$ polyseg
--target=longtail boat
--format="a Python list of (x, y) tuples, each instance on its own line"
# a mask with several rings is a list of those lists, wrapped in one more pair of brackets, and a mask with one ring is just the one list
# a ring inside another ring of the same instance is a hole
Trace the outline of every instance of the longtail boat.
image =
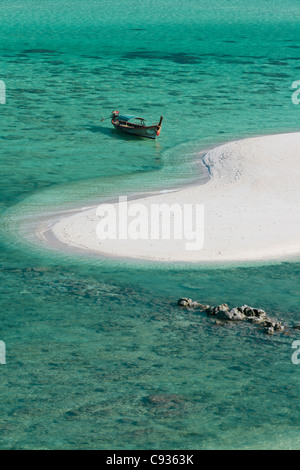
[(120, 115), (119, 111), (113, 111), (111, 117), (111, 122), (115, 128), (121, 131), (129, 134), (147, 138), (154, 139), (160, 135), (161, 126), (163, 118), (163, 116), (161, 116), (159, 123), (148, 125), (147, 124), (144, 118), (126, 114)]

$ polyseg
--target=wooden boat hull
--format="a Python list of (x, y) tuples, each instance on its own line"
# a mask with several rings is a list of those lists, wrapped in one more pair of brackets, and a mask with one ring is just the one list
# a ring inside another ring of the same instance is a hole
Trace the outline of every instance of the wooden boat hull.
[(138, 126), (136, 125), (132, 126), (126, 125), (122, 125), (117, 121), (111, 120), (113, 121), (111, 121), (114, 127), (118, 130), (125, 133), (142, 137), (153, 139), (155, 139), (159, 133), (160, 127), (156, 125), (154, 126)]

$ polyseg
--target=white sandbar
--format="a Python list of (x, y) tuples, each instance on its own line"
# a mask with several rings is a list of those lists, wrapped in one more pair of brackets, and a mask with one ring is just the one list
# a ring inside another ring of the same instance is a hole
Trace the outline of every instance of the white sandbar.
[(210, 171), (210, 180), (204, 185), (195, 185), (175, 191), (148, 196), (132, 201), (128, 201), (128, 207), (137, 203), (143, 203), (150, 210), (150, 204), (204, 204), (205, 215), (204, 236), (204, 247), (194, 252), (186, 249), (186, 240), (99, 240), (96, 234), (96, 227), (100, 219), (96, 214), (96, 207), (85, 210), (79, 210), (71, 215), (63, 216), (46, 231), (41, 228), (37, 235), (45, 240), (54, 240), (74, 248), (104, 255), (162, 261), (208, 262), (220, 262), (269, 259), (285, 259), (300, 253), (300, 133), (290, 133), (251, 138), (225, 144), (207, 152), (203, 159)]

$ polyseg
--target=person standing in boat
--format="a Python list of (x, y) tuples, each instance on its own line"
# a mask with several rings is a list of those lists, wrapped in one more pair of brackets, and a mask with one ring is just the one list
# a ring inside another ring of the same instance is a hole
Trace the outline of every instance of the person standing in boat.
[(113, 111), (112, 114), (112, 120), (117, 121), (118, 121), (119, 115), (119, 111)]

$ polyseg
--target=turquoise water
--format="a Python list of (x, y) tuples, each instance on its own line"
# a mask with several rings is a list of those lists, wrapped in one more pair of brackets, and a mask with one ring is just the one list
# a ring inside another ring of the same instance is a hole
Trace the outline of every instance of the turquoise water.
[[(190, 0), (180, 3), (163, 0), (125, 1), (2, 0), (0, 7), (0, 80), (6, 81), (7, 105), (0, 105), (1, 127), (1, 193), (0, 339), (6, 342), (8, 364), (0, 366), (0, 449), (177, 449), (300, 448), (299, 423), (300, 367), (291, 363), (292, 343), (300, 334), (290, 328), (290, 334), (270, 337), (249, 324), (219, 327), (203, 314), (179, 310), (175, 301), (183, 295), (214, 305), (225, 301), (233, 305), (247, 304), (260, 306), (289, 327), (299, 321), (299, 262), (208, 269), (200, 266), (161, 265), (92, 259), (56, 252), (25, 241), (24, 231), (31, 229), (23, 221), (35, 214), (121, 194), (160, 189), (205, 179), (205, 175), (195, 162), (196, 153), (208, 147), (238, 138), (281, 132), (299, 131), (300, 107), (291, 103), (291, 83), (300, 79), (299, 3), (295, 0), (250, 1)], [(114, 109), (143, 115), (154, 121), (164, 116), (161, 136), (154, 142), (119, 135), (104, 118)]]

